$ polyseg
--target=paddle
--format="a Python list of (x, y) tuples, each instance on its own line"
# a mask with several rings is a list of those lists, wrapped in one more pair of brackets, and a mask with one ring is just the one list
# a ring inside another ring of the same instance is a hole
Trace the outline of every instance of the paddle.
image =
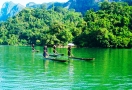
[(55, 50), (55, 53), (53, 53), (59, 55), (64, 56), (64, 54), (61, 54), (56, 51), (58, 50)]

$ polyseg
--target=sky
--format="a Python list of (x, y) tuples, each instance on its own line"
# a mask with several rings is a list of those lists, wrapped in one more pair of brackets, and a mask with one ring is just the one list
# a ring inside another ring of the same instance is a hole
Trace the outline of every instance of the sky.
[(36, 4), (40, 4), (46, 2), (57, 2), (55, 1), (60, 2), (67, 2), (69, 0), (0, 0), (0, 9), (4, 3), (7, 2), (11, 1), (16, 4), (19, 3), (24, 6), (26, 6), (27, 3), (31, 2), (35, 2)]

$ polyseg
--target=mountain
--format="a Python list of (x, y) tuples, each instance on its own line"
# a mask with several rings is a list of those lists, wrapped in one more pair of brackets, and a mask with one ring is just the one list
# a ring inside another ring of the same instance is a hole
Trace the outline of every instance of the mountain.
[(63, 6), (64, 4), (65, 3), (55, 2), (54, 3), (52, 2), (47, 3), (37, 4), (33, 2), (30, 2), (26, 4), (26, 7), (29, 8), (42, 8), (43, 6), (47, 9), (49, 9), (53, 7), (54, 6), (52, 5), (57, 6), (65, 7)]
[(96, 10), (95, 11), (99, 9), (99, 3), (104, 1), (113, 2), (126, 2), (130, 5), (132, 5), (132, 0), (70, 0), (64, 4), (64, 8), (65, 7), (72, 9), (71, 8), (75, 9), (75, 11), (80, 12), (84, 14), (87, 10), (92, 9)]
[(2, 7), (0, 11), (0, 21), (5, 21), (6, 19), (15, 15), (19, 12), (24, 8), (26, 8), (20, 4), (16, 4), (11, 1), (9, 2), (5, 2)]
[(42, 4), (37, 4), (33, 2), (30, 2), (26, 4), (26, 7), (31, 8), (40, 8), (40, 5)]
[(84, 13), (88, 10), (92, 8), (95, 10), (99, 9), (98, 8), (98, 2), (104, 1), (102, 0), (70, 0), (64, 4), (65, 6), (66, 7), (67, 7), (71, 9), (75, 9), (75, 11)]
[[(126, 2), (130, 5), (132, 5), (132, 0), (70, 0), (64, 3), (56, 2), (53, 3), (53, 2), (38, 4), (37, 4), (33, 2), (30, 2), (26, 4), (26, 7), (29, 8), (44, 8), (49, 9), (56, 6), (59, 6), (70, 9), (75, 9), (75, 11), (80, 12), (83, 14), (85, 14), (86, 11), (90, 9), (97, 10), (100, 8), (98, 7), (100, 2), (106, 1), (113, 2)], [(23, 9), (26, 8), (20, 4), (16, 4), (11, 1), (9, 2), (5, 2), (2, 7), (0, 13), (0, 21), (4, 21), (7, 20), (8, 17), (11, 17), (15, 15)]]
[[(5, 2), (2, 7), (0, 11), (0, 21), (5, 21), (8, 19), (6, 18), (12, 17), (18, 13), (25, 8), (24, 6), (20, 4), (16, 4), (11, 1), (9, 2)], [(52, 2), (47, 3), (37, 4), (33, 2), (30, 2), (26, 4), (26, 8), (46, 8), (47, 9), (52, 8), (53, 4)], [(63, 8), (63, 3), (55, 2), (54, 5), (57, 6), (62, 6)]]
[(53, 3), (50, 2), (48, 3), (37, 4), (33, 2), (30, 2), (26, 4), (26, 8), (42, 8), (44, 5), (45, 8), (49, 8)]

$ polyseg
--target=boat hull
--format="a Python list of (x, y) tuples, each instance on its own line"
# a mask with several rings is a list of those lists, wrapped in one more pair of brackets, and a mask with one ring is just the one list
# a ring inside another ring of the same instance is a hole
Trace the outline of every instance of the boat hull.
[(43, 58), (46, 60), (51, 60), (61, 62), (67, 62), (69, 60), (63, 60), (52, 58)]
[(55, 57), (60, 56), (64, 56), (64, 54), (51, 54), (48, 56)]
[(96, 58), (85, 58), (73, 57), (68, 57), (72, 59), (84, 60), (94, 60)]

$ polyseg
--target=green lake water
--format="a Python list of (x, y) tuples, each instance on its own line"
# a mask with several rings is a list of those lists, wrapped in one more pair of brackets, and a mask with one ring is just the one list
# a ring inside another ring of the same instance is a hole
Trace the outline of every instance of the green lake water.
[[(65, 63), (47, 60), (44, 60), (43, 56), (42, 55), (43, 48), (41, 47), (34, 47), (38, 50), (40, 50), (40, 52), (32, 52), (30, 46), (0, 46), (0, 90), (128, 90), (132, 89), (132, 49), (111, 49), (89, 48), (74, 48), (73, 47), (72, 52), (75, 56), (84, 58), (90, 58), (94, 57), (96, 59), (93, 61), (89, 61), (70, 59), (69, 63)], [(65, 48), (57, 48), (58, 53), (63, 53), (66, 55), (62, 57), (57, 57), (63, 59), (67, 59), (67, 49)], [(48, 52), (52, 54), (52, 49), (48, 47)]]

